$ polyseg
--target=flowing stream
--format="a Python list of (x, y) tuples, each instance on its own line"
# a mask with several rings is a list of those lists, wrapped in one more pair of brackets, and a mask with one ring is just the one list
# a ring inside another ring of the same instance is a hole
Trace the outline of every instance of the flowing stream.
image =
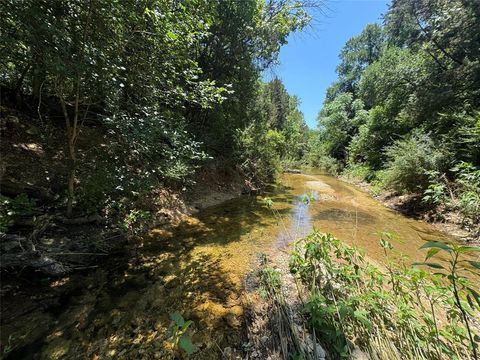
[[(34, 294), (19, 293), (7, 296), (2, 300), (2, 351), (8, 346), (8, 358), (17, 359), (160, 359), (173, 357), (168, 340), (169, 314), (177, 310), (187, 319), (193, 320), (193, 341), (198, 348), (196, 359), (215, 359), (226, 346), (240, 348), (242, 343), (242, 329), (245, 311), (242, 299), (246, 276), (254, 270), (258, 254), (275, 252), (287, 246), (292, 238), (304, 236), (314, 227), (364, 249), (368, 258), (380, 264), (385, 261), (383, 250), (378, 244), (381, 232), (386, 231), (393, 235), (394, 254), (408, 256), (413, 261), (422, 260), (424, 254), (417, 249), (427, 240), (454, 241), (425, 223), (407, 218), (385, 207), (364, 192), (335, 178), (320, 174), (284, 174), (280, 183), (268, 196), (273, 200), (276, 216), (263, 203), (261, 197), (243, 196), (206, 209), (184, 221), (174, 229), (153, 229), (131, 257), (119, 259), (87, 274), (79, 274), (43, 285), (32, 285)], [(316, 200), (308, 204), (300, 200), (304, 193), (312, 193)]]

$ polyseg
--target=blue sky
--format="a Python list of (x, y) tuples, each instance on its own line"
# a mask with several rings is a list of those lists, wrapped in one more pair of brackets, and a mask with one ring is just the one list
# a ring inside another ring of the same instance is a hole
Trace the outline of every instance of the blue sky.
[(290, 36), (288, 44), (281, 49), (280, 56), (280, 64), (263, 75), (267, 80), (276, 75), (282, 79), (289, 93), (298, 96), (301, 101), (301, 109), (310, 128), (316, 128), (316, 117), (322, 105), (327, 87), (336, 79), (335, 69), (339, 62), (338, 55), (345, 42), (352, 37), (360, 33), (368, 23), (381, 22), (381, 17), (388, 9), (389, 0), (326, 0), (328, 8), (326, 15), (317, 14), (314, 28), (301, 33), (297, 33)]

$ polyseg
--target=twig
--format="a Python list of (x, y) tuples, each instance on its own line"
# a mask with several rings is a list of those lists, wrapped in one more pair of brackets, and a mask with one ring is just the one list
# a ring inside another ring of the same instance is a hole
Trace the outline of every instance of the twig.
[(69, 252), (51, 253), (50, 252), (45, 254), (52, 255), (88, 255), (103, 256), (107, 256), (110, 254), (104, 253), (91, 253), (73, 252)]
[(100, 267), (98, 265), (94, 265), (92, 266), (77, 267), (73, 267), (72, 269), (77, 270), (83, 270), (96, 268)]

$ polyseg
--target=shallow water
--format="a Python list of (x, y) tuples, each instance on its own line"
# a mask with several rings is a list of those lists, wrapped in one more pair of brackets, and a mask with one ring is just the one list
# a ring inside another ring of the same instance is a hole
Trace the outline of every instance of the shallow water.
[[(423, 255), (418, 249), (425, 240), (454, 241), (425, 223), (407, 218), (383, 206), (364, 192), (335, 178), (323, 175), (285, 174), (280, 183), (268, 196), (273, 200), (276, 216), (264, 205), (260, 197), (243, 196), (204, 210), (200, 213), (185, 220), (173, 229), (155, 229), (139, 244), (132, 257), (123, 259), (86, 275), (77, 275), (33, 290), (42, 293), (33, 300), (30, 293), (2, 299), (2, 350), (9, 339), (12, 346), (11, 359), (93, 359), (116, 358), (129, 359), (174, 357), (168, 341), (169, 314), (178, 310), (186, 318), (194, 321), (193, 340), (197, 347), (196, 358), (206, 359), (219, 358), (221, 348), (241, 346), (244, 309), (242, 299), (245, 276), (253, 270), (258, 253), (278, 251), (294, 239), (305, 235), (314, 227), (365, 249), (367, 256), (379, 264), (385, 260), (383, 251), (378, 244), (381, 231), (388, 231), (394, 235), (393, 245), (395, 253), (409, 256), (412, 260), (421, 260)], [(309, 204), (300, 201), (300, 196), (311, 191), (317, 199)]]
[(423, 245), (425, 241), (434, 240), (445, 242), (456, 241), (423, 221), (408, 218), (399, 213), (384, 206), (365, 192), (349, 184), (330, 176), (320, 174), (308, 175), (285, 175), (282, 182), (286, 185), (293, 188), (296, 194), (314, 191), (319, 199), (311, 203), (309, 211), (310, 219), (310, 226), (314, 227), (324, 233), (330, 233), (350, 244), (363, 248), (369, 258), (379, 263), (385, 263), (384, 250), (378, 245), (383, 231), (392, 235), (393, 256), (405, 255), (413, 261), (420, 261), (424, 259), (425, 252), (417, 250)]

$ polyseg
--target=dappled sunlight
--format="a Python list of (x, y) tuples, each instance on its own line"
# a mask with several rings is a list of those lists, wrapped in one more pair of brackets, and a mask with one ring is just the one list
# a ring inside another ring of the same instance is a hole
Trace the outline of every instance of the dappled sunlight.
[[(176, 227), (154, 228), (135, 247), (134, 256), (125, 260), (112, 271), (99, 270), (84, 277), (75, 277), (77, 285), (67, 307), (46, 334), (46, 346), (34, 343), (33, 347), (42, 347), (42, 355), (47, 358), (75, 357), (81, 351), (87, 358), (98, 359), (109, 357), (132, 359), (140, 354), (146, 358), (173, 358), (175, 353), (169, 341), (168, 329), (171, 324), (170, 314), (177, 311), (185, 318), (194, 322), (190, 330), (197, 351), (195, 356), (203, 360), (219, 357), (219, 349), (242, 346), (241, 332), (245, 311), (244, 288), (245, 276), (254, 269), (257, 254), (277, 251), (316, 227), (323, 232), (329, 232), (351, 244), (364, 248), (368, 257), (381, 265), (385, 260), (383, 250), (378, 244), (382, 230), (397, 234), (392, 238), (395, 254), (409, 256), (412, 260), (424, 256), (417, 250), (425, 239), (445, 239), (429, 225), (405, 218), (381, 205), (365, 193), (334, 178), (318, 175), (285, 175), (281, 178), (286, 186), (280, 186), (268, 195), (278, 216), (274, 216), (271, 209), (264, 205), (261, 197), (243, 196), (206, 209), (197, 214), (184, 218)], [(52, 282), (53, 289), (69, 286), (71, 279)], [(313, 191), (315, 201), (302, 201), (301, 195)]]
[(28, 151), (33, 153), (37, 156), (44, 156), (45, 154), (41, 144), (37, 143), (19, 143), (17, 144), (13, 144), (13, 147), (16, 148)]
[[(279, 236), (282, 229), (278, 220), (263, 203), (261, 197), (243, 196), (206, 209), (195, 215), (183, 218), (176, 227), (154, 228), (134, 246), (134, 256), (119, 263), (114, 272), (107, 272), (101, 269), (86, 276), (76, 276), (74, 281), (54, 281), (51, 288), (61, 289), (75, 282), (79, 287), (73, 290), (74, 297), (65, 299), (67, 310), (63, 311), (45, 335), (46, 342), (33, 344), (31, 349), (40, 349), (44, 358), (55, 359), (65, 357), (74, 358), (80, 354), (90, 359), (99, 359), (111, 357), (131, 359), (140, 357), (161, 359), (174, 357), (175, 352), (169, 341), (168, 330), (171, 324), (170, 314), (177, 311), (186, 319), (194, 321), (191, 330), (192, 339), (197, 348), (196, 357), (202, 359), (214, 359), (225, 346), (241, 346), (244, 320), (244, 302), (243, 295), (245, 275), (253, 269), (255, 259), (258, 253), (270, 251), (272, 242)], [(296, 198), (290, 187), (278, 186), (270, 195), (279, 214), (287, 219)]]

